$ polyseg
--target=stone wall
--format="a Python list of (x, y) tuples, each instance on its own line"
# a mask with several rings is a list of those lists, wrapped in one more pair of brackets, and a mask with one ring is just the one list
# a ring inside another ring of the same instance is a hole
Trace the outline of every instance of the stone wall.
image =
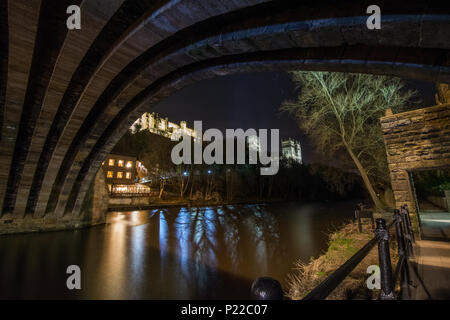
[(433, 196), (428, 196), (426, 199), (437, 207), (446, 211), (450, 211), (450, 209), (448, 205), (448, 203), (450, 200), (450, 198)]
[(95, 225), (105, 223), (106, 219), (106, 214), (108, 207), (109, 196), (106, 185), (104, 175), (101, 168), (91, 185), (88, 195), (86, 196), (81, 215), (77, 217), (67, 213), (63, 218), (58, 218), (54, 215), (49, 215), (42, 217), (38, 217), (30, 215), (26, 215), (23, 217), (18, 217), (11, 214), (3, 215), (0, 219), (0, 235), (5, 234), (22, 233), (48, 231), (52, 231), (76, 229)]
[(437, 105), (438, 104), (446, 104), (450, 103), (450, 85), (448, 84), (439, 83), (437, 84), (436, 85), (436, 91), (437, 91), (435, 95)]
[(109, 192), (108, 192), (104, 173), (101, 167), (96, 175), (94, 180), (90, 187), (82, 208), (81, 217), (82, 221), (87, 222), (91, 225), (101, 224), (105, 222), (105, 215), (108, 209), (109, 201)]
[(122, 205), (149, 205), (150, 203), (150, 198), (148, 197), (125, 197), (121, 198), (110, 198), (109, 201), (109, 205), (113, 206)]
[(435, 169), (450, 166), (450, 104), (440, 104), (440, 105), (382, 117), (380, 120), (383, 133), (391, 179), (392, 187), (397, 208), (406, 203), (410, 209), (411, 214), (417, 214), (417, 209), (415, 199), (412, 188), (411, 179), (411, 171), (418, 170)]

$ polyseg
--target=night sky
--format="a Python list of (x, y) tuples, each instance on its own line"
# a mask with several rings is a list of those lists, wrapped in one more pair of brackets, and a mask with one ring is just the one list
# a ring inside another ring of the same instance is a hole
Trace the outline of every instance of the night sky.
[[(330, 163), (326, 156), (315, 153), (310, 141), (300, 130), (296, 123), (289, 114), (278, 112), (282, 101), (296, 98), (297, 92), (287, 72), (263, 72), (261, 73), (250, 73), (225, 76), (198, 82), (183, 89), (158, 104), (154, 110), (162, 116), (168, 117), (169, 121), (177, 123), (182, 120), (186, 121), (192, 129), (194, 120), (203, 120), (203, 130), (210, 128), (217, 128), (223, 131), (227, 128), (234, 129), (240, 128), (244, 129), (253, 128), (280, 129), (280, 135), (282, 139), (291, 137), (300, 141), (302, 145), (302, 153), (305, 163), (318, 162)], [(424, 107), (434, 105), (435, 84), (431, 83), (415, 81), (407, 81), (407, 86), (420, 92), (418, 98), (423, 101), (417, 107)]]

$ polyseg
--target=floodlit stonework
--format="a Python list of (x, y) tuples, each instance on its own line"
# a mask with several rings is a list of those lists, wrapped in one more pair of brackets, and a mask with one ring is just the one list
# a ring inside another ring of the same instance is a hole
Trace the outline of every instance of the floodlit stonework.
[(152, 133), (163, 136), (169, 138), (174, 141), (180, 140), (183, 135), (189, 136), (197, 140), (197, 134), (194, 129), (188, 128), (185, 121), (181, 121), (179, 126), (173, 122), (169, 122), (167, 117), (165, 118), (161, 117), (157, 114), (153, 112), (151, 113), (144, 113), (140, 118), (136, 120), (130, 128), (133, 133), (140, 131), (146, 130)]
[(290, 139), (283, 140), (282, 143), (282, 153), (283, 157), (296, 163), (301, 164), (303, 163), (302, 159), (301, 146), (300, 142), (289, 138)]

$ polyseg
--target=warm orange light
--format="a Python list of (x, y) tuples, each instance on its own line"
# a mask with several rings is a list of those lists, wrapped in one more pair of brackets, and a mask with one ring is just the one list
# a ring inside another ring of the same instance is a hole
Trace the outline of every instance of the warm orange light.
[(118, 194), (127, 194), (131, 193), (138, 194), (149, 193), (151, 189), (147, 186), (138, 184), (133, 184), (131, 185), (116, 185), (112, 188), (112, 192)]
[(118, 165), (119, 167), (123, 167), (124, 165), (124, 161), (122, 160), (118, 160)]
[(131, 168), (132, 166), (132, 161), (128, 161), (126, 166), (127, 168)]
[(109, 159), (109, 163), (108, 161), (109, 166), (114, 166), (114, 159)]
[(108, 171), (107, 174), (107, 178), (113, 178), (113, 172), (112, 171)]

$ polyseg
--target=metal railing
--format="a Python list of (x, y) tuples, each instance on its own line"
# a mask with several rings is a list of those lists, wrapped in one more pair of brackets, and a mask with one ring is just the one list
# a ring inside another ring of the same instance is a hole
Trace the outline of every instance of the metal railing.
[(362, 223), (361, 219), (364, 218), (369, 218), (371, 221), (372, 225), (372, 229), (375, 229), (375, 222), (374, 218), (373, 213), (371, 210), (367, 210), (365, 206), (361, 203), (360, 203), (355, 210), (354, 215), (354, 216), (358, 223), (358, 229), (361, 234), (362, 230)]
[[(387, 226), (385, 219), (380, 218), (376, 220), (376, 227), (374, 231), (374, 237), (370, 240), (357, 252), (348, 260), (316, 287), (305, 296), (302, 300), (321, 300), (326, 298), (355, 268), (368, 254), (375, 245), (378, 244), (378, 253), (380, 272), (380, 286), (381, 284), (380, 297), (381, 300), (390, 300), (397, 299), (402, 296), (395, 294), (394, 289), (399, 280), (401, 284), (401, 289), (406, 286), (411, 284), (409, 270), (408, 257), (413, 256), (413, 250), (414, 236), (410, 220), (409, 211), (406, 204), (399, 209), (394, 209), (394, 218)], [(270, 278), (259, 278), (252, 284), (252, 296), (256, 299), (267, 299), (267, 297), (273, 297), (280, 296), (280, 293), (266, 292), (272, 288), (277, 290), (281, 290), (278, 281)], [(394, 272), (392, 268), (389, 244), (390, 238), (389, 231), (393, 225), (395, 225), (399, 260)], [(271, 285), (270, 282), (275, 282), (279, 285)]]

